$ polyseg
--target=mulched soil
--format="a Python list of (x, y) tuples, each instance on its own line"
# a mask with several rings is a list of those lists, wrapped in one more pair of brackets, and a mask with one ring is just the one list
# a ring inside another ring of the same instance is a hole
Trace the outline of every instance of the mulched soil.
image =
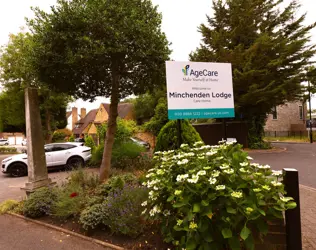
[(117, 245), (129, 250), (160, 250), (173, 249), (172, 245), (167, 244), (163, 242), (163, 240), (161, 236), (157, 230), (148, 230), (141, 235), (134, 239), (127, 236), (116, 235), (112, 234), (107, 228), (99, 228), (92, 231), (87, 231), (83, 230), (77, 220), (73, 219), (70, 219), (66, 221), (61, 221), (48, 216), (37, 219), (40, 221), (60, 227), (89, 237), (93, 238), (116, 245)]

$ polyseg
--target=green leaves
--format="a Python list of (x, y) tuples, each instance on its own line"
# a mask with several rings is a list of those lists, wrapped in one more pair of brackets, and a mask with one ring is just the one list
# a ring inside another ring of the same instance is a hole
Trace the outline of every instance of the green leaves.
[(193, 212), (196, 213), (200, 212), (200, 204), (199, 203), (195, 203), (193, 206)]
[(296, 208), (297, 205), (296, 202), (289, 202), (285, 205), (287, 209), (292, 209)]
[(240, 234), (240, 237), (244, 240), (246, 240), (251, 232), (246, 226), (247, 225), (245, 225)]
[(223, 228), (221, 232), (224, 238), (227, 239), (232, 237), (232, 232), (229, 228), (225, 228), (224, 230)]
[(231, 250), (239, 250), (241, 249), (240, 242), (238, 237), (234, 236), (235, 237), (230, 238), (228, 242), (229, 242), (229, 247), (230, 245)]
[(226, 209), (228, 213), (232, 214), (236, 214), (237, 213), (236, 209), (235, 209), (231, 207), (227, 207)]

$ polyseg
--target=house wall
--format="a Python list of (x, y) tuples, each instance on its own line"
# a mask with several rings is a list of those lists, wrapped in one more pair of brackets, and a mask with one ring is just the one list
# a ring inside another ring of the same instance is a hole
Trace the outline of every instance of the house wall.
[(101, 104), (98, 111), (96, 115), (95, 122), (99, 122), (102, 123), (108, 120), (108, 114), (103, 105)]
[(97, 128), (95, 124), (91, 124), (91, 125), (88, 132), (89, 136), (91, 134), (97, 134)]
[(73, 130), (73, 126), (71, 125), (73, 125), (72, 120), (72, 115), (70, 115), (67, 120), (67, 124), (66, 128), (72, 131)]
[[(267, 131), (292, 131), (294, 128), (296, 131), (301, 130), (306, 130), (305, 125), (307, 108), (306, 104), (302, 104), (304, 103), (297, 101), (299, 102), (295, 102), (287, 103), (281, 106), (277, 106), (276, 108), (277, 112), (277, 119), (274, 120), (272, 114), (269, 114), (266, 123), (264, 130)], [(303, 106), (303, 119), (300, 119), (299, 106)]]

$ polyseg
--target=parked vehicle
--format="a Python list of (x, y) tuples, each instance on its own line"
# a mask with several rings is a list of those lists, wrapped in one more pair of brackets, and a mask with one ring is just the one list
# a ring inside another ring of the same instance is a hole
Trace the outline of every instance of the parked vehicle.
[(22, 146), (26, 146), (27, 144), (27, 139), (23, 139), (21, 143)]
[(0, 139), (0, 146), (5, 146), (9, 145), (9, 141), (6, 139)]
[(133, 142), (137, 144), (146, 148), (146, 149), (150, 149), (150, 144), (147, 142), (141, 140), (137, 138), (130, 138)]
[[(46, 163), (48, 168), (50, 169), (63, 166), (70, 167), (75, 167), (81, 165), (88, 161), (91, 157), (91, 148), (89, 147), (83, 146), (83, 143), (69, 142), (64, 143), (54, 143), (45, 145), (45, 149)], [(9, 174), (14, 177), (17, 177), (27, 175), (27, 153), (5, 158), (1, 164), (1, 169), (4, 174)]]

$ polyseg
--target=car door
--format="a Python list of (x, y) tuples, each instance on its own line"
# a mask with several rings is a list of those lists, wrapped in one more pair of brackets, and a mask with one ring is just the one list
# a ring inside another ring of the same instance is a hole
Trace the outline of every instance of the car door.
[(56, 164), (57, 165), (61, 166), (66, 164), (69, 157), (70, 157), (71, 153), (70, 149), (76, 146), (72, 145), (62, 144), (57, 144), (55, 145), (54, 146), (54, 150), (53, 148), (54, 154), (54, 161)]
[(53, 151), (53, 145), (45, 145), (44, 149), (45, 149), (46, 164), (48, 168), (49, 167), (54, 166)]

